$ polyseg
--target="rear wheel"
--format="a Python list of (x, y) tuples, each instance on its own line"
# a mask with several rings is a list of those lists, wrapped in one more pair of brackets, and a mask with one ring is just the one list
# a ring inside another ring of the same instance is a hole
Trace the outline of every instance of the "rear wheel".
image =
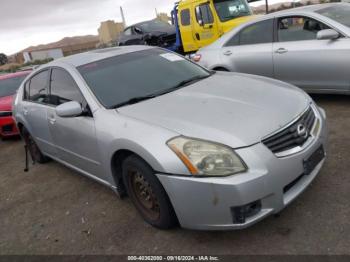
[(40, 150), (32, 136), (24, 127), (22, 130), (22, 135), (30, 153), (33, 160), (38, 163), (43, 164), (49, 161), (50, 159), (43, 154)]
[(176, 216), (168, 197), (164, 189), (159, 181), (154, 174), (152, 169), (143, 160), (136, 156), (132, 155), (125, 160), (123, 164), (123, 177), (127, 190), (128, 194), (139, 212), (146, 222), (158, 228), (164, 229), (168, 229), (176, 226), (177, 222)]

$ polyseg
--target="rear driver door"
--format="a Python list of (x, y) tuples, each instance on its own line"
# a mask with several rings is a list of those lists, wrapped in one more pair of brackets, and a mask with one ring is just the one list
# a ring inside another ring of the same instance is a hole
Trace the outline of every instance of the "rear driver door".
[(22, 110), (26, 122), (25, 125), (26, 128), (34, 138), (41, 151), (46, 155), (52, 156), (56, 156), (56, 150), (53, 144), (52, 138), (47, 121), (48, 96), (48, 83), (49, 69), (44, 70), (40, 71), (33, 76), (25, 84)]

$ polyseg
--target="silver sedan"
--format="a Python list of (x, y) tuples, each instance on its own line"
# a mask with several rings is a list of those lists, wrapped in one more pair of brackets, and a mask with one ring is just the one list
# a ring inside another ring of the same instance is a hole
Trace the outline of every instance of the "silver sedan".
[(337, 4), (326, 4), (303, 7), (274, 13), (261, 17), (242, 25), (225, 35), (213, 44), (198, 51), (194, 59), (202, 65), (210, 69), (249, 73), (278, 79), (293, 84), (311, 93), (331, 93), (350, 94), (350, 4), (344, 3)]
[(15, 100), (14, 116), (34, 160), (41, 163), (53, 159), (111, 188), (120, 195), (128, 194), (143, 218), (155, 227), (168, 228), (178, 223), (183, 227), (197, 229), (236, 229), (248, 227), (271, 214), (279, 212), (303, 192), (318, 174), (325, 160), (327, 137), (325, 114), (305, 92), (291, 85), (261, 77), (233, 73), (211, 72), (178, 55), (162, 49), (139, 46), (99, 50), (64, 58), (43, 66), (32, 73), (21, 86)]

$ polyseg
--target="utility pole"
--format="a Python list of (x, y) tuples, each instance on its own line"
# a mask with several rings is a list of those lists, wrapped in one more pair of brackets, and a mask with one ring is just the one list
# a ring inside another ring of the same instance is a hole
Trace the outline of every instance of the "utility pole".
[(126, 22), (123, 10), (123, 9), (120, 5), (120, 9), (122, 20), (123, 26), (125, 29), (126, 26)]
[(266, 10), (266, 14), (270, 13), (269, 12), (268, 0), (265, 0)]

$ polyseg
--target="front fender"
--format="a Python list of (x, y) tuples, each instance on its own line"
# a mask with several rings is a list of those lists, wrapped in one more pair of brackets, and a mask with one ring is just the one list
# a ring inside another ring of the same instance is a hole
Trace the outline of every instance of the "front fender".
[(99, 150), (101, 153), (101, 161), (103, 164), (105, 172), (107, 172), (110, 182), (113, 182), (113, 172), (111, 162), (115, 153), (121, 150), (127, 150), (134, 153), (143, 159), (151, 166), (153, 170), (159, 173), (190, 175), (188, 169), (178, 157), (167, 145), (167, 141), (180, 135), (172, 131), (164, 128), (149, 124), (143, 121), (127, 117), (112, 111), (108, 112), (104, 111), (102, 116), (99, 111), (95, 112), (96, 128), (96, 132)]

